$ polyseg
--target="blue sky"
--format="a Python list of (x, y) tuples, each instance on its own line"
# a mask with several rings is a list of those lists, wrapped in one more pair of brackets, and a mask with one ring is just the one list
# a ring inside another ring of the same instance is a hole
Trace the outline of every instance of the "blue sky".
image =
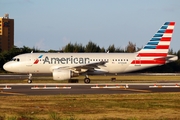
[(175, 51), (180, 50), (180, 9), (180, 0), (0, 0), (0, 16), (3, 17), (5, 13), (9, 13), (10, 17), (15, 20), (15, 31), (14, 35), (15, 45), (19, 47), (26, 46), (31, 48), (34, 47), (43, 50), (48, 50), (52, 49), (57, 50), (61, 49), (70, 42), (73, 43), (82, 43), (82, 45), (86, 45), (90, 40), (95, 43), (101, 47), (109, 48), (107, 47), (113, 44), (117, 47), (123, 48), (128, 45), (129, 40), (138, 47), (144, 46), (161, 26), (164, 22), (169, 21), (175, 21), (176, 23), (175, 29), (170, 47)]

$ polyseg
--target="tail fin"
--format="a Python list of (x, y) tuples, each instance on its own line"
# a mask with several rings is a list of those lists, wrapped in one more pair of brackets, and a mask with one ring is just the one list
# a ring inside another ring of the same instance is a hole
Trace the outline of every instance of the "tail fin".
[(172, 36), (175, 24), (175, 22), (165, 22), (162, 26), (152, 38), (144, 47), (144, 48), (139, 51), (138, 54), (139, 52), (138, 56), (145, 57), (166, 57), (168, 53), (169, 48)]
[(152, 38), (144, 47), (144, 48), (137, 52), (137, 56), (136, 56), (135, 60), (132, 61), (131, 64), (139, 65), (143, 65), (143, 64), (148, 66), (157, 65), (161, 65), (166, 63), (168, 52), (171, 40), (174, 27), (175, 23), (176, 22), (165, 22), (165, 23)]

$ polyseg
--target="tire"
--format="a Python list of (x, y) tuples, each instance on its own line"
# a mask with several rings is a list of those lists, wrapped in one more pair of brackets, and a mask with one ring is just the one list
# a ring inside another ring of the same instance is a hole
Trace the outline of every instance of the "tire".
[(84, 78), (84, 83), (88, 84), (89, 82), (90, 84), (90, 79), (88, 78)]
[(32, 82), (32, 80), (28, 79), (27, 83), (28, 82), (30, 85)]

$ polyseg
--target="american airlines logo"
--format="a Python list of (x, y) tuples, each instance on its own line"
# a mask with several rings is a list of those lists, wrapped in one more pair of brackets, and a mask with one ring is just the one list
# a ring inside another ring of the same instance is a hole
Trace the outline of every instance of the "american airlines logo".
[(44, 60), (43, 64), (86, 64), (90, 63), (90, 58), (76, 57), (74, 58), (73, 56), (66, 58), (65, 57), (59, 58), (49, 58), (47, 55)]
[[(53, 57), (53, 58), (46, 56), (43, 60), (43, 64), (86, 64), (90, 63), (90, 58), (86, 57), (85, 58), (81, 57), (73, 57), (73, 56), (65, 58), (66, 57), (57, 58), (59, 57)], [(39, 58), (40, 60), (43, 56), (44, 55), (40, 55), (38, 58), (38, 59), (35, 60), (34, 64), (38, 64), (39, 62)]]
[(40, 59), (44, 56), (42, 55), (41, 54), (38, 58), (38, 59), (35, 60), (34, 64), (38, 64), (39, 60)]

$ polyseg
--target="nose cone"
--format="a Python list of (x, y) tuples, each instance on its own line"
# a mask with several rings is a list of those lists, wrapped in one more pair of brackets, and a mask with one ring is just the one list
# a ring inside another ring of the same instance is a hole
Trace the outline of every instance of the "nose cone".
[(4, 64), (3, 67), (4, 70), (11, 72), (12, 68), (12, 66), (13, 65), (9, 64), (9, 62), (8, 62)]

